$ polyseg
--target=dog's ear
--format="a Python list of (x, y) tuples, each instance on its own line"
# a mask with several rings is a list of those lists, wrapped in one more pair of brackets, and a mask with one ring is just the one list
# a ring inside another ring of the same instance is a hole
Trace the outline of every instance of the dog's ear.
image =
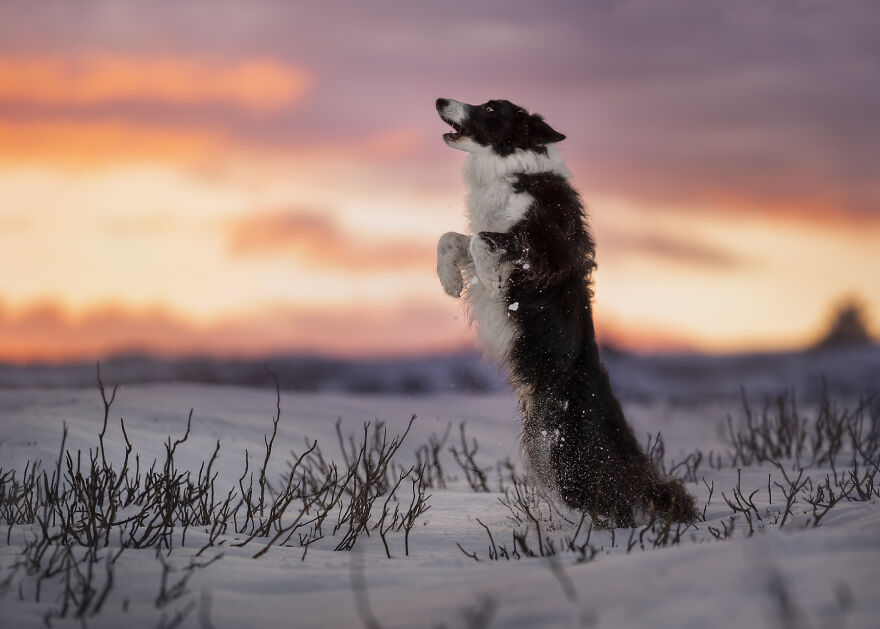
[(514, 125), (515, 133), (520, 144), (527, 144), (530, 133), (529, 127), (530, 117), (529, 113), (523, 109), (517, 108), (514, 117), (515, 121)]
[(528, 125), (529, 131), (529, 137), (532, 142), (537, 145), (544, 145), (559, 142), (565, 139), (566, 136), (556, 131), (546, 123), (542, 117), (538, 114), (534, 114), (529, 117)]

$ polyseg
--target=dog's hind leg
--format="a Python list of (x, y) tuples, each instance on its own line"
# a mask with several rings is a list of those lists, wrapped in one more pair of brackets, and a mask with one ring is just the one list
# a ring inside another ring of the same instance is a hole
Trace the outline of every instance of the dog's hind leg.
[(447, 232), (442, 235), (438, 243), (437, 272), (442, 286), (447, 294), (456, 298), (460, 296), (463, 289), (462, 269), (471, 263), (469, 251), (470, 237), (456, 232)]

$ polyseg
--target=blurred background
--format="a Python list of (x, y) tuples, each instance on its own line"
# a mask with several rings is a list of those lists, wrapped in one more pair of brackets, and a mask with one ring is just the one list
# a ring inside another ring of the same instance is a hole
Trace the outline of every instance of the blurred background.
[(33, 382), (33, 368), (113, 358), (158, 377), (167, 360), (223, 381), (220, 364), (260, 364), (267, 357), (298, 357), (303, 379), (350, 361), (411, 365), (453, 356), (452, 386), (479, 388), (475, 340), (458, 303), (444, 295), (434, 272), (435, 242), (443, 231), (464, 229), (461, 154), (446, 148), (433, 103), (440, 96), (474, 102), (503, 97), (542, 114), (568, 138), (559, 147), (589, 208), (598, 248), (595, 312), (600, 339), (614, 355), (793, 355), (815, 346), (870, 346), (880, 327), (880, 80), (880, 13), (872, 3), (667, 1), (661, 4), (621, 1), (355, 2), (34, 2), (5, 0), (0, 21), (0, 363), (0, 382)]

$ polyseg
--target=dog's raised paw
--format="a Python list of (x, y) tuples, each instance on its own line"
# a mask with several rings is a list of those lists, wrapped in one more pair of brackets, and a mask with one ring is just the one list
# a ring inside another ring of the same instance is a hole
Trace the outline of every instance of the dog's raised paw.
[(478, 233), (477, 235), (488, 247), (490, 252), (497, 253), (505, 253), (508, 239), (509, 241), (509, 236), (503, 233), (483, 231)]
[(479, 237), (487, 246), (490, 252), (496, 252), (500, 249), (500, 245), (495, 238), (493, 238), (492, 234), (488, 232), (480, 232)]
[(460, 269), (455, 266), (438, 266), (438, 275), (442, 286), (446, 294), (456, 298), (460, 297), (463, 290), (464, 285)]
[(447, 231), (439, 240), (437, 254), (437, 272), (443, 288), (448, 295), (458, 298), (461, 294), (463, 289), (463, 281), (461, 273), (463, 266), (469, 262), (469, 254), (468, 249), (470, 238), (465, 235)]
[(497, 296), (503, 293), (507, 273), (504, 272), (502, 260), (505, 250), (497, 247), (497, 241), (491, 237), (492, 232), (481, 232), (470, 241), (470, 252), (474, 265), (475, 272), (481, 284), (483, 284), (492, 296)]

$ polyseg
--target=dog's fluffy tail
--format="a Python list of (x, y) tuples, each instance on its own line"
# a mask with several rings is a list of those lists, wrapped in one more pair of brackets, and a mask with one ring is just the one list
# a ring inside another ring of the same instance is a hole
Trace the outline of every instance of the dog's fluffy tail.
[(696, 518), (697, 512), (694, 498), (686, 489), (681, 480), (672, 478), (659, 478), (654, 488), (653, 496), (651, 501), (656, 513), (666, 519), (678, 522), (689, 522)]

